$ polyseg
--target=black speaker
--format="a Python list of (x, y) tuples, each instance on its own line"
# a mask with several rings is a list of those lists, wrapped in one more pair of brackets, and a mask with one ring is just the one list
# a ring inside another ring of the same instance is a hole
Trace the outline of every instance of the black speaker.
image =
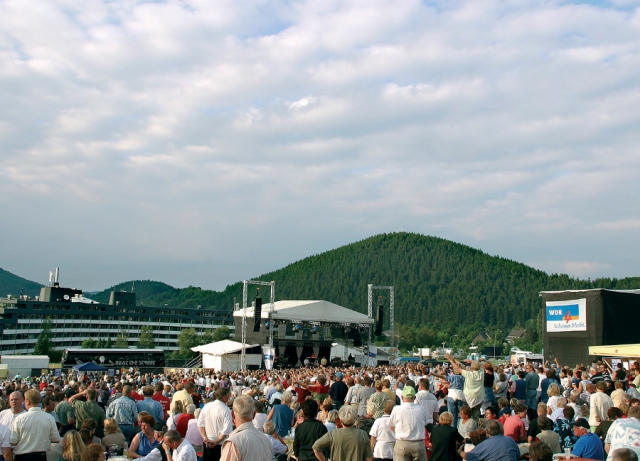
[(377, 308), (377, 313), (375, 331), (375, 335), (377, 336), (381, 336), (382, 334), (383, 322), (384, 313), (382, 305), (378, 305)]
[(344, 339), (345, 337), (345, 333), (344, 328), (340, 327), (331, 327), (331, 337), (334, 339)]
[(254, 316), (254, 323), (253, 332), (260, 332), (261, 320), (262, 302), (262, 298), (260, 297), (256, 297), (255, 299)]
[(361, 347), (362, 345), (362, 340), (360, 336), (358, 335), (357, 337), (353, 339), (354, 343), (354, 347)]

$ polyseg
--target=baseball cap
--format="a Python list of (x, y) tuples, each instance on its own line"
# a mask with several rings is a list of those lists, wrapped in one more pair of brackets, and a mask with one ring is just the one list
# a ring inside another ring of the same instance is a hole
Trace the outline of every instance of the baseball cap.
[(402, 392), (403, 397), (415, 397), (416, 393), (414, 388), (410, 386), (405, 386)]
[(590, 429), (590, 425), (589, 424), (584, 418), (581, 418), (574, 423), (574, 428), (575, 426), (582, 427), (588, 429)]
[(344, 376), (342, 372), (336, 372), (335, 375), (335, 377), (339, 379), (343, 379), (343, 375)]

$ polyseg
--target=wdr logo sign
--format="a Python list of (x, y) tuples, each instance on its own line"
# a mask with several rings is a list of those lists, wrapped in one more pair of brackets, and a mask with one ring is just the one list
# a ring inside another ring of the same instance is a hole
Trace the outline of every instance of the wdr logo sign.
[(546, 303), (547, 332), (573, 331), (587, 331), (586, 316), (586, 299), (577, 299), (579, 300), (561, 301), (551, 301)]

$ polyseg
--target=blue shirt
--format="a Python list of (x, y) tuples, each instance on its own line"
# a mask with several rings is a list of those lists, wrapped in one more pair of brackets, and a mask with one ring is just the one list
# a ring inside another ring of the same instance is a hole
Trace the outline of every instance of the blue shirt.
[(150, 397), (145, 397), (143, 401), (138, 401), (136, 404), (138, 412), (146, 411), (154, 418), (156, 422), (164, 421), (164, 412), (161, 404)]
[(447, 376), (447, 380), (450, 384), (450, 389), (461, 390), (463, 390), (465, 378), (461, 375), (452, 373)]
[(575, 456), (591, 459), (602, 461), (604, 460), (604, 454), (602, 442), (596, 434), (592, 433), (587, 433), (582, 435), (575, 444), (572, 452)]
[(474, 447), (470, 452), (466, 453), (466, 457), (467, 461), (517, 461), (520, 456), (520, 452), (517, 445), (512, 438), (501, 435), (493, 435)]

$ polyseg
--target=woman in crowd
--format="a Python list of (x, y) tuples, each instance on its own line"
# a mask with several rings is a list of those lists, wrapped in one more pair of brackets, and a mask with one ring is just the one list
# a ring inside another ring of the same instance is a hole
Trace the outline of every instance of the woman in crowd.
[(472, 411), (468, 405), (464, 405), (459, 409), (460, 417), (458, 424), (458, 431), (463, 438), (468, 438), (469, 433), (477, 429), (477, 425), (476, 421), (472, 417)]
[(102, 440), (102, 446), (108, 449), (114, 446), (122, 450), (127, 449), (127, 444), (126, 439), (123, 433), (121, 432), (115, 419), (111, 418), (105, 420), (105, 436)]
[(501, 398), (507, 398), (508, 391), (509, 385), (506, 374), (502, 371), (499, 375), (498, 380), (495, 386), (494, 385), (495, 391), (494, 393), (496, 401)]
[(91, 444), (86, 447), (80, 461), (105, 461), (105, 459), (102, 445), (98, 444)]
[(546, 393), (548, 397), (547, 403), (549, 415), (558, 409), (558, 401), (561, 397), (561, 391), (559, 385), (555, 382), (550, 383), (547, 389), (546, 388)]
[(62, 460), (67, 461), (80, 461), (83, 453), (84, 453), (86, 446), (81, 437), (80, 432), (73, 430), (69, 430), (71, 431), (66, 432), (63, 438), (62, 443)]
[(275, 405), (270, 411), (267, 419), (274, 422), (276, 427), (276, 431), (280, 437), (285, 437), (291, 429), (294, 421), (294, 411), (289, 407), (293, 400), (293, 395), (289, 390), (282, 393), (281, 401), (282, 403)]
[(167, 419), (166, 425), (169, 430), (175, 430), (176, 428), (177, 421), (180, 416), (185, 413), (185, 409), (181, 400), (177, 400), (173, 404), (174, 406), (173, 410)]
[(262, 430), (264, 426), (264, 423), (268, 421), (266, 412), (266, 408), (264, 402), (259, 400), (255, 402), (255, 409), (256, 413), (253, 420), (253, 424), (257, 429)]
[(153, 449), (159, 445), (159, 442), (155, 439), (153, 426), (155, 425), (155, 419), (150, 415), (145, 415), (140, 420), (141, 433), (135, 435), (131, 442), (131, 445), (129, 451), (129, 457), (134, 459), (143, 457), (149, 454)]
[(457, 459), (457, 444), (462, 443), (464, 439), (457, 430), (451, 426), (453, 419), (453, 414), (447, 411), (439, 415), (439, 425), (434, 428), (431, 434), (431, 457), (430, 461), (449, 461)]
[(336, 422), (338, 418), (338, 411), (336, 410), (330, 410), (325, 420), (324, 424), (328, 431), (334, 430), (337, 428), (336, 423)]

